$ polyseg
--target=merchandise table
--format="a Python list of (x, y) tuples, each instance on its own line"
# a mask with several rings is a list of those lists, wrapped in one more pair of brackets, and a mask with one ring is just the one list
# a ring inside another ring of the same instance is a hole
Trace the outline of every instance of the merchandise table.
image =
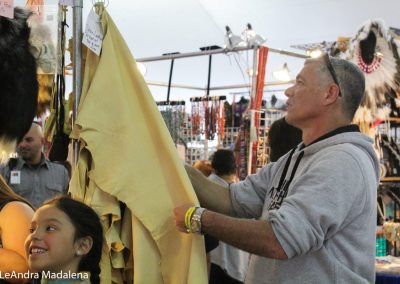
[(387, 256), (383, 257), (377, 257), (376, 260), (376, 284), (396, 284), (400, 283), (400, 258), (391, 256)]

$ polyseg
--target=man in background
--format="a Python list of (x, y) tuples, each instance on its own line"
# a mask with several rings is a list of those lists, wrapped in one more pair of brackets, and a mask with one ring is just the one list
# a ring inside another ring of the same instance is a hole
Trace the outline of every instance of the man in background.
[(0, 168), (0, 172), (14, 192), (28, 200), (36, 208), (40, 206), (44, 201), (57, 195), (67, 193), (69, 179), (67, 169), (61, 164), (52, 162), (46, 159), (42, 151), (44, 140), (42, 129), (38, 124), (32, 123), (30, 130), (25, 135), (22, 140), (17, 146), (18, 158), (12, 159), (4, 166)]

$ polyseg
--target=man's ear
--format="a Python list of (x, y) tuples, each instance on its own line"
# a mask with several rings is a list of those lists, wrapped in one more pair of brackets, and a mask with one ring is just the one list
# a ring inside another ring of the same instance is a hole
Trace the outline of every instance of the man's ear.
[(91, 249), (93, 245), (93, 241), (92, 237), (88, 236), (87, 237), (83, 237), (75, 241), (75, 255), (78, 256), (82, 256), (88, 254)]
[(339, 95), (339, 87), (335, 84), (330, 84), (328, 88), (325, 97), (325, 105), (328, 105), (334, 103), (338, 99)]

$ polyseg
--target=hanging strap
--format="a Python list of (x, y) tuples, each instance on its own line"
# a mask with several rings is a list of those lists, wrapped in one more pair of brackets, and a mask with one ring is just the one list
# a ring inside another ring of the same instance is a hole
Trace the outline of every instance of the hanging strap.
[(296, 149), (297, 148), (293, 148), (290, 153), (288, 158), (285, 164), (283, 172), (282, 172), (278, 186), (278, 188), (281, 188), (282, 185), (287, 173), (292, 157)]
[(298, 167), (301, 160), (304, 155), (304, 151), (302, 151), (297, 158), (294, 166), (291, 173), (289, 180), (286, 185), (287, 189), (288, 188), (292, 181), (294, 177)]
[(212, 56), (210, 53), (209, 58), (208, 73), (207, 84), (206, 95), (207, 99), (209, 97), (210, 89), (211, 72), (212, 64)]
[[(166, 102), (168, 103), (170, 100), (170, 92), (172, 80), (172, 77), (174, 65), (174, 58), (172, 58), (171, 61), (169, 77), (168, 87), (167, 92), (167, 98)], [(172, 53), (167, 53), (163, 54), (163, 56), (167, 56), (179, 54), (179, 52), (174, 52)]]
[(66, 19), (66, 11), (63, 7), (62, 13), (62, 17), (60, 34), (60, 41), (61, 63), (61, 68), (60, 68), (56, 78), (56, 94), (55, 98), (56, 122), (56, 133), (62, 133), (63, 131), (64, 120), (65, 112), (64, 108), (65, 86), (65, 79), (64, 75), (65, 61), (65, 26), (67, 26)]
[(174, 65), (174, 59), (171, 60), (170, 70), (169, 79), (167, 93), (167, 103), (169, 103), (170, 99), (170, 92), (172, 80), (173, 69)]

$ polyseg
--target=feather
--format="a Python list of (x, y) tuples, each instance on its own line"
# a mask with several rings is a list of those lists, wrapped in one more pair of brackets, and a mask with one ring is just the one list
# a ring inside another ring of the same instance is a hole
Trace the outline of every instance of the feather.
[(345, 58), (358, 65), (364, 73), (366, 81), (366, 87), (365, 96), (360, 106), (365, 107), (364, 111), (371, 111), (371, 118), (380, 119), (386, 118), (382, 116), (388, 115), (387, 106), (390, 103), (388, 94), (400, 87), (400, 61), (399, 57), (400, 49), (400, 40), (394, 39), (381, 19), (367, 21), (357, 32), (355, 36), (351, 39), (350, 46), (345, 56)]

